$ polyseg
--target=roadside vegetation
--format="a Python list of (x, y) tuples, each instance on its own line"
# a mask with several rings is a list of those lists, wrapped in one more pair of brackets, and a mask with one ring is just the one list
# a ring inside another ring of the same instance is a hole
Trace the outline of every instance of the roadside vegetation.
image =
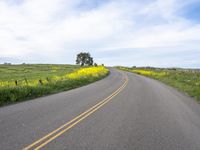
[(90, 66), (86, 66), (82, 67), (78, 65), (43, 65), (39, 64), (37, 65), (25, 64), (23, 65), (0, 65), (0, 106), (29, 99), (30, 99), (46, 95), (62, 91), (68, 90), (88, 84), (103, 78), (104, 77), (109, 74), (109, 70), (102, 66), (95, 66), (97, 67)]
[(200, 71), (196, 70), (184, 69), (178, 69), (174, 68), (170, 69), (154, 68), (139, 68), (133, 67), (135, 68), (121, 67), (117, 67), (117, 68), (122, 70), (131, 72), (149, 77), (160, 81), (176, 88), (181, 91), (182, 91), (195, 98), (200, 102)]

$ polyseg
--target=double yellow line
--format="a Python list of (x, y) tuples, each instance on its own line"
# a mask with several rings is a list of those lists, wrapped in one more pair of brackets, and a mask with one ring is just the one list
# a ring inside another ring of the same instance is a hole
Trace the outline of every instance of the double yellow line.
[(95, 105), (79, 115), (65, 124), (56, 129), (40, 139), (29, 145), (22, 149), (25, 150), (29, 150), (31, 149), (38, 150), (42, 148), (49, 143), (67, 131), (86, 118), (92, 114), (100, 108), (111, 100), (117, 95), (125, 88), (128, 83), (128, 78), (129, 77), (125, 76), (125, 80), (123, 84), (115, 91), (109, 96)]

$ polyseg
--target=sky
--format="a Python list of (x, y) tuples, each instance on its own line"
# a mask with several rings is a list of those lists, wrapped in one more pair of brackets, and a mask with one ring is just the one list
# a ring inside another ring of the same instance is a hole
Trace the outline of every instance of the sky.
[(0, 63), (8, 62), (13, 63), (40, 63), (63, 64), (75, 64), (76, 55), (80, 52), (90, 52), (97, 64), (103, 63), (109, 66), (119, 65), (128, 66), (143, 66), (166, 67), (200, 68), (200, 0), (0, 0)]

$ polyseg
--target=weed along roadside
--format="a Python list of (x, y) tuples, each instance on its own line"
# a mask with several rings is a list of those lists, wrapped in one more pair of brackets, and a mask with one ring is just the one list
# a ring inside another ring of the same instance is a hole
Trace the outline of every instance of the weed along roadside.
[(131, 72), (145, 76), (158, 80), (162, 82), (178, 89), (178, 90), (183, 92), (194, 98), (199, 102), (200, 102), (200, 73), (199, 71), (179, 69), (175, 69), (149, 68), (135, 68), (121, 67), (117, 67), (118, 69)]
[(30, 80), (26, 79), (19, 82), (19, 80), (15, 80), (11, 82), (7, 81), (2, 81), (0, 85), (0, 106), (17, 102), (35, 98), (38, 97), (50, 94), (68, 90), (82, 86), (93, 82), (99, 80), (103, 78), (109, 74), (109, 70), (106, 68), (102, 66), (99, 66), (95, 67), (85, 67), (77, 69), (75, 71), (62, 75), (47, 77), (42, 79), (43, 78), (34, 79)]

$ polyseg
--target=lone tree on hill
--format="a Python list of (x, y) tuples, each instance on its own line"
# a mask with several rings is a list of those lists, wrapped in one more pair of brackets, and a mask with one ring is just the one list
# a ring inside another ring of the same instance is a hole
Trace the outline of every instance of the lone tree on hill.
[(81, 66), (87, 65), (92, 66), (93, 64), (93, 59), (90, 54), (91, 53), (80, 52), (82, 53), (77, 54), (76, 64), (81, 64)]

